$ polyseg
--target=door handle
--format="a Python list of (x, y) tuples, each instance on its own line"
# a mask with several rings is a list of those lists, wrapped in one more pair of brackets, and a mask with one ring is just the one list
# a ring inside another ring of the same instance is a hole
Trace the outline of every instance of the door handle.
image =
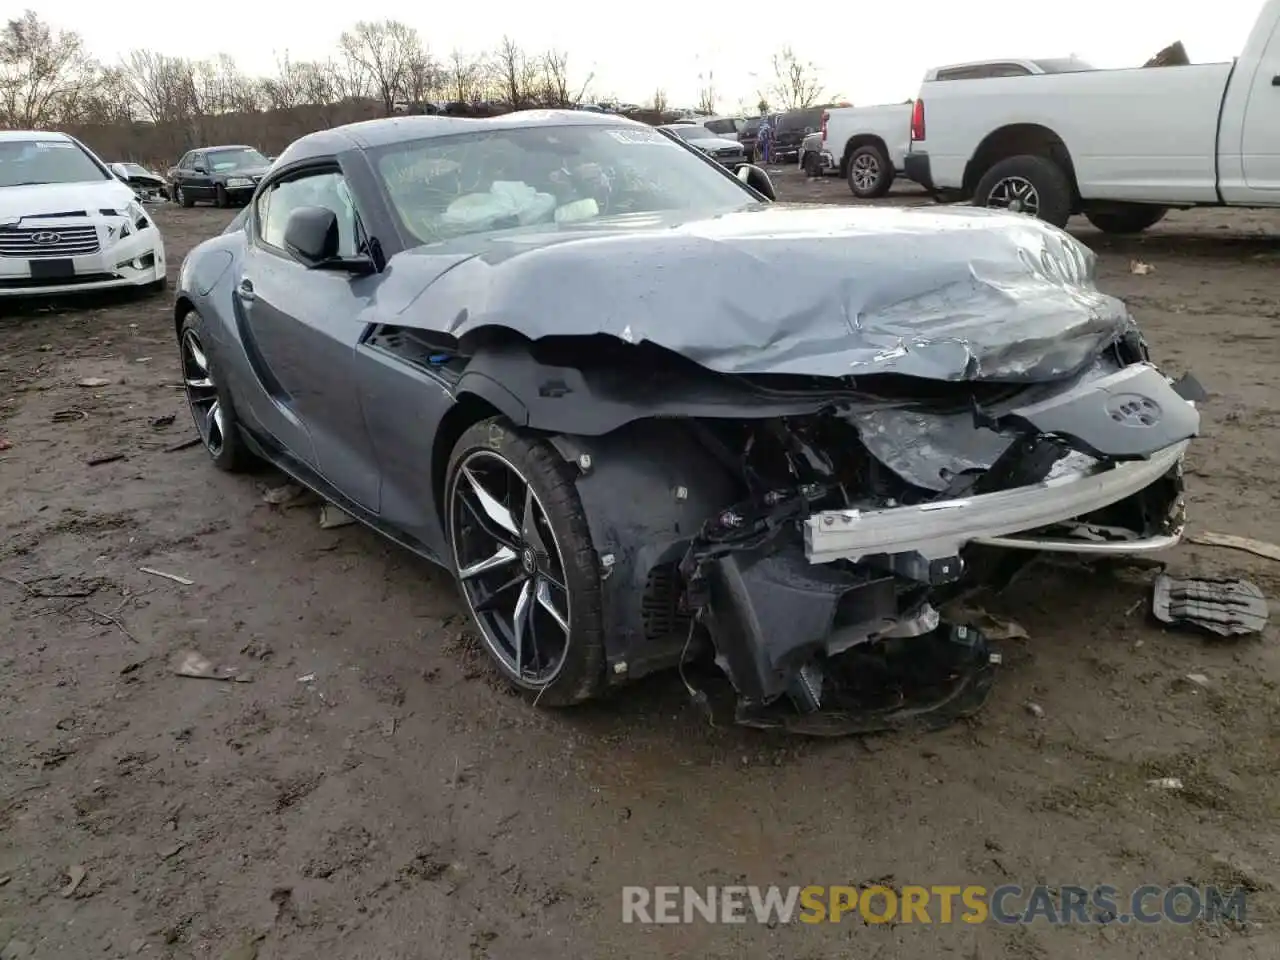
[(254, 286), (251, 280), (246, 278), (242, 279), (238, 287), (238, 293), (241, 299), (247, 301), (251, 301), (255, 299), (256, 295), (254, 290)]

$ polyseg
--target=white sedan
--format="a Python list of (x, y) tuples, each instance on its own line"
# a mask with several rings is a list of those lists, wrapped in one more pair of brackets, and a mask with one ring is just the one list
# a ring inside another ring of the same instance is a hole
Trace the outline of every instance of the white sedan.
[(163, 289), (166, 276), (165, 250), (159, 229), (127, 184), (120, 181), (100, 159), (73, 137), (53, 132), (0, 131), (0, 296), (66, 293), (121, 288)]

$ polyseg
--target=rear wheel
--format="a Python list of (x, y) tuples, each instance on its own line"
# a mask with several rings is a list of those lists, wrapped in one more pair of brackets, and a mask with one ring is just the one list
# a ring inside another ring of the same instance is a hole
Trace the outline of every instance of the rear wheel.
[(1020, 155), (1003, 160), (991, 167), (978, 183), (973, 200), (974, 205), (1001, 209), (1028, 214), (1058, 227), (1064, 227), (1070, 218), (1072, 206), (1072, 189), (1067, 175), (1055, 161), (1048, 157), (1037, 155)]
[(1142, 232), (1162, 220), (1168, 211), (1165, 207), (1141, 204), (1131, 204), (1103, 211), (1086, 211), (1085, 215), (1091, 224), (1101, 231), (1112, 234), (1133, 234)]
[(444, 505), (452, 560), (462, 593), (488, 652), (508, 682), (535, 696), (535, 703), (560, 707), (588, 699), (600, 690), (603, 680), (603, 620), (599, 569), (588, 526), (570, 468), (545, 440), (522, 435), (505, 418), (492, 418), (468, 428), (453, 449), (447, 476)]
[(259, 462), (241, 437), (233, 406), (225, 386), (219, 382), (216, 367), (208, 350), (203, 319), (193, 310), (184, 317), (179, 333), (180, 355), (185, 392), (193, 419), (201, 440), (214, 465), (227, 472), (243, 472), (251, 469)]
[(892, 185), (894, 174), (890, 161), (879, 147), (872, 145), (865, 145), (854, 150), (849, 159), (847, 169), (847, 178), (850, 189), (854, 196), (863, 199), (881, 198), (888, 193)]
[(179, 185), (176, 190), (176, 198), (178, 203), (185, 208), (191, 208), (194, 204), (194, 200), (183, 186)]

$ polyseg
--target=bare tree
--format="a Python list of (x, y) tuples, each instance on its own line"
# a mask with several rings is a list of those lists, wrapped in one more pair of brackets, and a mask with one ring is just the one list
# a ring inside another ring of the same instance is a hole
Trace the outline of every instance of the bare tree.
[(427, 51), (421, 49), (410, 60), (407, 66), (404, 85), (405, 98), (411, 105), (420, 106), (429, 100), (432, 95), (446, 88), (444, 72)]
[(277, 57), (275, 75), (260, 79), (261, 97), (268, 109), (279, 110), (292, 109), (307, 103), (308, 69), (313, 66), (305, 62), (293, 61), (286, 50), (282, 55)]
[(0, 124), (27, 128), (45, 126), (77, 113), (80, 97), (96, 80), (96, 66), (85, 51), (81, 37), (72, 31), (54, 30), (29, 9), (19, 18), (9, 20), (0, 35)]
[(494, 55), (492, 67), (496, 85), (499, 89), (501, 97), (506, 100), (513, 109), (519, 109), (527, 104), (529, 93), (527, 86), (528, 74), (528, 59), (517, 43), (510, 37), (504, 36)]
[(665, 88), (659, 87), (655, 89), (652, 99), (652, 109), (659, 115), (665, 114), (668, 108), (668, 100)]
[(122, 81), (126, 84), (144, 117), (158, 124), (169, 123), (184, 123), (194, 115), (196, 107), (196, 93), (193, 67), (188, 61), (149, 50), (133, 50), (125, 57), (119, 69)]
[(696, 109), (700, 114), (712, 114), (716, 113), (717, 94), (713, 71), (709, 70), (705, 75), (699, 74), (698, 78), (699, 82), (698, 100)]
[[(788, 44), (772, 57), (774, 78), (769, 91), (785, 110), (809, 108), (818, 102), (825, 90), (819, 78), (817, 68), (812, 62), (800, 60)], [(766, 98), (762, 92), (762, 101)]]
[(481, 88), (483, 71), (482, 64), (456, 47), (451, 53), (447, 73), (449, 94), (456, 102), (471, 103), (481, 99)]
[(567, 107), (573, 103), (568, 85), (568, 56), (567, 52), (552, 48), (544, 53), (542, 57), (543, 88), (541, 98), (544, 106)]
[(390, 115), (394, 110), (397, 100), (407, 96), (406, 90), (412, 65), (425, 56), (417, 30), (393, 19), (379, 21), (361, 21), (340, 36), (340, 46), (348, 62), (363, 75), (381, 101), (386, 114)]

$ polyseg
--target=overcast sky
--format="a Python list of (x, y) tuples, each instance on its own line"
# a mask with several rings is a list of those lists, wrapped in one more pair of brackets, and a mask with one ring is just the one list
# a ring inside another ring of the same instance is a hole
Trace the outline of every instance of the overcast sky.
[[(567, 51), (574, 88), (594, 74), (589, 96), (644, 103), (660, 85), (674, 106), (695, 104), (700, 74), (713, 70), (722, 110), (757, 101), (757, 92), (772, 74), (770, 55), (784, 43), (819, 67), (829, 95), (862, 105), (902, 101), (914, 95), (928, 66), (1001, 56), (1052, 57), (1074, 53), (1101, 67), (1137, 66), (1167, 43), (1182, 39), (1194, 63), (1226, 60), (1238, 54), (1263, 0), (1213, 0), (1208, 4), (1183, 0), (1070, 0), (979, 0), (901, 4), (782, 3), (777, 0), (739, 0), (735, 3), (701, 3), (654, 0), (649, 4), (541, 3), (493, 0), (485, 4), (424, 4), (410, 0), (383, 0), (364, 9), (415, 26), (432, 51), (443, 58), (455, 46), (475, 52), (493, 47), (505, 31), (529, 51), (554, 46)], [(15, 16), (31, 5), (50, 23), (79, 30), (96, 56), (110, 63), (128, 49), (146, 47), (196, 59), (227, 51), (250, 73), (271, 73), (278, 54), (287, 50), (294, 59), (325, 58), (347, 24), (340, 5), (262, 4), (135, 5), (99, 0), (0, 0), (0, 16)]]

